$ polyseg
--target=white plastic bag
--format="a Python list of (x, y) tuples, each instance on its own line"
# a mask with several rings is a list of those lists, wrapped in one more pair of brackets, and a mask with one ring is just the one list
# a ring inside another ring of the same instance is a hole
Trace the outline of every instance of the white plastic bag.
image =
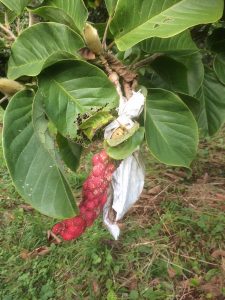
[[(138, 199), (142, 191), (144, 184), (144, 165), (140, 157), (138, 148), (132, 155), (123, 160), (119, 166), (113, 174), (112, 181), (112, 188), (110, 192), (106, 203), (103, 210), (103, 216), (104, 222), (110, 232), (117, 241), (120, 233), (120, 229), (117, 223), (134, 204)], [(134, 125), (133, 119), (139, 116), (143, 110), (145, 98), (141, 92), (133, 92), (133, 94), (129, 101), (123, 97), (120, 98), (120, 104), (118, 110), (118, 118), (106, 127), (104, 135), (105, 139), (110, 139), (114, 132), (122, 125), (129, 131)], [(112, 209), (113, 209), (115, 216), (111, 216)]]

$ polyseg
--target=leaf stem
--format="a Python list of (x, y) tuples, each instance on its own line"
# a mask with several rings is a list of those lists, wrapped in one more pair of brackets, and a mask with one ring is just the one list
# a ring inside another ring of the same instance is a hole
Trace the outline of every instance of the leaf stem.
[(0, 28), (13, 40), (17, 39), (16, 38), (16, 37), (11, 30), (7, 28), (2, 24), (0, 24)]
[(112, 16), (109, 16), (109, 18), (107, 22), (103, 37), (102, 42), (103, 49), (107, 50), (106, 49), (106, 43), (107, 35), (110, 24), (112, 20)]
[(29, 12), (29, 25), (27, 26), (31, 27), (34, 23), (34, 17), (32, 12), (30, 10)]
[(107, 50), (109, 50), (114, 46), (115, 42), (116, 41), (112, 41), (107, 48)]
[(4, 102), (4, 101), (8, 99), (8, 95), (5, 95), (4, 97), (0, 99), (0, 104)]
[(163, 55), (163, 53), (156, 53), (152, 55), (142, 60), (141, 60), (138, 62), (132, 65), (131, 66), (130, 68), (135, 70), (140, 68), (148, 64), (150, 64), (157, 58)]

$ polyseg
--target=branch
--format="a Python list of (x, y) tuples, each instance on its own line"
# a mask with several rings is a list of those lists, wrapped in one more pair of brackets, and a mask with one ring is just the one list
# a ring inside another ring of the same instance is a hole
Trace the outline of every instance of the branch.
[(0, 28), (5, 32), (6, 32), (9, 37), (13, 40), (17, 39), (16, 38), (16, 37), (11, 30), (5, 27), (4, 25), (0, 24)]
[(157, 58), (163, 55), (162, 53), (156, 53), (152, 55), (132, 65), (131, 64), (131, 69), (134, 69), (135, 70), (140, 68), (146, 65), (150, 64)]

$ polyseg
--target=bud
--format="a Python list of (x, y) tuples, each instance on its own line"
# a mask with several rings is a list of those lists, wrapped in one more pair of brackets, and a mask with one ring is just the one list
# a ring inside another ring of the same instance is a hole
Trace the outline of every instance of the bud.
[(101, 54), (103, 50), (101, 42), (97, 31), (94, 27), (87, 23), (84, 30), (84, 37), (88, 48), (94, 52), (95, 54), (99, 55)]
[(25, 87), (21, 84), (16, 81), (5, 78), (0, 78), (0, 92), (7, 96), (12, 96), (19, 91), (23, 90)]

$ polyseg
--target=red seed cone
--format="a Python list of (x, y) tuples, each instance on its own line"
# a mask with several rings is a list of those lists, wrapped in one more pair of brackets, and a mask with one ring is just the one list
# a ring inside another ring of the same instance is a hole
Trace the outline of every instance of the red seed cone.
[(84, 232), (86, 228), (92, 225), (100, 213), (107, 200), (108, 190), (112, 176), (112, 175), (115, 170), (115, 165), (111, 161), (104, 149), (101, 152), (94, 155), (92, 159), (92, 163), (93, 167), (92, 171), (88, 177), (83, 184), (82, 193), (83, 199), (79, 206), (80, 215), (70, 219), (67, 219), (54, 225), (52, 229), (52, 233), (59, 234), (65, 240), (72, 240), (78, 238)]
[(58, 234), (65, 228), (65, 225), (63, 223), (59, 222), (60, 223), (57, 223), (53, 226), (52, 231), (53, 233), (57, 235)]
[(86, 221), (87, 227), (90, 227), (94, 222), (97, 216), (96, 212), (92, 210), (86, 210), (84, 214), (83, 215), (83, 216)]

